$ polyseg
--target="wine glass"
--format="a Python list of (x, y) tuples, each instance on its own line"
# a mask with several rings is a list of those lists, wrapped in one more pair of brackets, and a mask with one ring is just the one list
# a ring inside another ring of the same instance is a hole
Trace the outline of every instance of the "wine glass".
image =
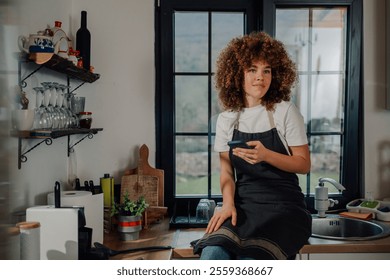
[(35, 91), (36, 97), (35, 113), (34, 116), (33, 129), (37, 129), (44, 128), (41, 124), (41, 120), (42, 108), (44, 109), (42, 105), (43, 105), (43, 97), (44, 91), (43, 87), (34, 87), (33, 90)]
[(51, 128), (51, 118), (47, 111), (43, 101), (44, 101), (44, 93), (45, 89), (42, 87), (34, 87), (33, 89), (35, 90), (36, 94), (36, 114), (34, 118), (34, 123), (33, 125), (34, 129), (47, 129)]
[(53, 109), (57, 116), (58, 116), (59, 120), (58, 128), (62, 129), (63, 128), (67, 128), (67, 117), (66, 113), (62, 110), (63, 102), (64, 98), (64, 94), (62, 90), (62, 85), (57, 83), (53, 83), (53, 87), (55, 88), (56, 94), (56, 101), (55, 105)]
[(56, 105), (57, 93), (55, 87), (58, 83), (50, 82), (44, 82), (40, 84), (42, 84), (44, 88), (44, 101), (46, 109), (47, 115), (49, 116), (50, 120), (50, 128), (54, 129), (58, 129), (59, 127), (60, 122), (60, 118), (58, 114), (54, 109), (55, 103)]
[(63, 110), (67, 116), (67, 127), (72, 128), (77, 127), (78, 123), (77, 122), (77, 116), (72, 112), (71, 107), (71, 100), (72, 94), (65, 91), (70, 88), (70, 86), (62, 85), (60, 85), (60, 87), (62, 91), (64, 97), (63, 102), (63, 106), (62, 108)]

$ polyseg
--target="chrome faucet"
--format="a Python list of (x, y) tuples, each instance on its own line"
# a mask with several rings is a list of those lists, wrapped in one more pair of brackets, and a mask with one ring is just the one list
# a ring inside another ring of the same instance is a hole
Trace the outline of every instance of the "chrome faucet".
[(327, 211), (329, 207), (333, 207), (335, 205), (339, 203), (338, 200), (330, 199), (328, 197), (328, 188), (324, 186), (325, 181), (326, 182), (330, 183), (334, 186), (341, 192), (345, 190), (345, 187), (333, 179), (329, 178), (319, 178), (318, 186), (315, 187), (315, 196), (314, 207), (318, 212), (318, 217), (322, 218), (326, 216), (325, 212)]

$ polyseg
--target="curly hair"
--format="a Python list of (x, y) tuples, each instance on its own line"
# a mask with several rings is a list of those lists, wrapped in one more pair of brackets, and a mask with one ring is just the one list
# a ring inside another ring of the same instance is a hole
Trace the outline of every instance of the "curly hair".
[(250, 67), (254, 61), (264, 61), (270, 64), (272, 71), (272, 79), (270, 87), (267, 93), (261, 100), (261, 104), (269, 110), (273, 110), (275, 104), (284, 101), (290, 101), (291, 89), (298, 78), (295, 63), (291, 60), (285, 48), (283, 43), (273, 38), (265, 32), (253, 32), (253, 33), (232, 39), (227, 46), (220, 54), (217, 60), (215, 78), (215, 85), (218, 92), (220, 103), (225, 110), (239, 111), (244, 108), (244, 93), (243, 89), (244, 77), (244, 71)]

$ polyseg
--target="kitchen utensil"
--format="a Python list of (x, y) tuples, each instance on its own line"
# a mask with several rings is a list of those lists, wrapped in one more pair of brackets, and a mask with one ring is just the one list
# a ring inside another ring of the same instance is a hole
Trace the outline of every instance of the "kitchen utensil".
[(100, 252), (102, 256), (104, 256), (106, 260), (110, 257), (115, 256), (119, 254), (130, 253), (142, 251), (161, 250), (167, 250), (174, 249), (170, 246), (151, 246), (145, 247), (133, 248), (122, 250), (114, 250), (98, 242), (94, 242), (95, 250), (96, 251)]
[(55, 208), (61, 208), (61, 194), (60, 185), (58, 181), (56, 181), (55, 184), (54, 190), (55, 204)]
[(147, 163), (147, 156), (148, 154), (145, 149), (146, 145), (142, 150), (140, 150), (137, 173), (133, 175), (128, 175), (122, 176), (121, 187), (121, 197), (128, 191), (130, 200), (137, 200), (140, 196), (144, 196), (147, 202), (151, 206), (158, 206), (159, 204), (158, 187), (159, 183), (159, 179), (157, 176), (149, 175), (144, 175), (144, 167)]
[[(149, 154), (149, 150), (148, 145), (144, 144), (140, 147), (139, 152), (139, 160), (138, 165), (136, 168), (125, 171), (125, 176), (131, 175), (135, 175), (141, 173), (138, 171), (141, 171), (143, 175), (145, 175), (154, 176), (158, 178), (158, 205), (156, 206), (164, 206), (164, 170), (151, 167), (148, 161)], [(149, 205), (152, 206), (154, 205)]]

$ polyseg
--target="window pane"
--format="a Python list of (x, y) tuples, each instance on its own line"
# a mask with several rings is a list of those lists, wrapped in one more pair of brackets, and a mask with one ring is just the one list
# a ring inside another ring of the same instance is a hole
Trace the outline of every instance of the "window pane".
[(311, 128), (312, 132), (319, 131), (336, 131), (340, 132), (342, 128), (341, 128), (343, 116), (343, 106), (344, 94), (343, 96), (344, 84), (342, 75), (316, 75), (313, 77), (311, 97)]
[[(314, 188), (318, 183), (319, 177), (330, 177), (340, 182), (342, 159), (342, 149), (344, 109), (345, 89), (346, 25), (346, 8), (342, 7), (326, 8), (277, 9), (276, 16), (276, 37), (285, 44), (291, 57), (297, 64), (299, 75), (299, 82), (292, 92), (292, 101), (296, 104), (308, 125), (309, 137), (312, 161), (312, 167), (309, 176), (299, 175), (300, 185), (304, 193), (314, 193)], [(324, 133), (336, 135), (315, 135)], [(310, 177), (310, 182), (306, 181)]]
[(176, 132), (202, 132), (207, 133), (208, 129), (208, 94), (207, 92), (208, 88), (207, 84), (208, 78), (201, 76), (176, 76), (175, 82), (176, 88), (176, 101), (175, 108)]
[(211, 128), (210, 129), (211, 133), (215, 133), (216, 131), (216, 123), (219, 113), (222, 111), (219, 105), (218, 99), (218, 95), (214, 87), (212, 88), (211, 99), (211, 112), (212, 116), (211, 117), (210, 124)]
[(299, 81), (296, 85), (292, 90), (292, 97), (291, 99), (295, 104), (300, 111), (302, 115), (304, 118), (305, 124), (307, 124), (309, 116), (308, 107), (309, 89), (308, 83), (308, 79), (307, 75), (300, 75), (299, 77)]
[(290, 55), (297, 65), (299, 71), (308, 71), (309, 48), (308, 44), (310, 43), (309, 36), (309, 9), (276, 9), (276, 38), (283, 41)]
[[(341, 137), (338, 135), (327, 135), (325, 136), (315, 136), (311, 137), (311, 176), (313, 179), (315, 181), (311, 183), (311, 193), (314, 193), (314, 188), (317, 184), (319, 178), (324, 177), (331, 178), (340, 183), (340, 172), (341, 150)], [(337, 190), (330, 187), (329, 190), (330, 193), (337, 193)]]
[(194, 12), (176, 12), (174, 20), (175, 36), (175, 72), (206, 72), (208, 68), (208, 13)]
[(231, 39), (238, 36), (243, 35), (244, 29), (244, 13), (212, 13), (212, 71), (215, 72), (215, 63), (218, 56), (220, 52), (227, 44)]
[(214, 143), (215, 137), (212, 137), (211, 156), (211, 195), (221, 195), (220, 184), (220, 165), (219, 152), (215, 152), (214, 149)]
[(208, 189), (208, 140), (207, 136), (203, 137), (176, 136), (176, 195), (207, 195)]
[(335, 9), (317, 9), (313, 10), (313, 26), (312, 30), (313, 52), (312, 69), (316, 71), (344, 71), (345, 67), (345, 63), (346, 35), (345, 36), (346, 28), (346, 8), (337, 8)]

